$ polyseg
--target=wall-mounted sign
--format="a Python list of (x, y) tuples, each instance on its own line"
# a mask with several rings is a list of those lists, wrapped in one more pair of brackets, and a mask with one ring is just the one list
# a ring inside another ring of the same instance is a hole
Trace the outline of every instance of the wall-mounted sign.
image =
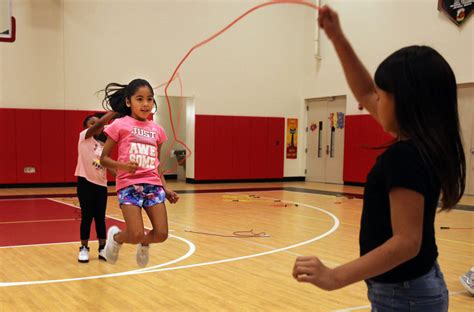
[(297, 137), (298, 129), (298, 119), (291, 118), (287, 118), (287, 135), (286, 158), (289, 159), (295, 159), (297, 158), (297, 154), (298, 136)]
[(455, 24), (460, 25), (466, 21), (472, 12), (473, 6), (473, 0), (438, 0), (438, 10), (444, 12)]

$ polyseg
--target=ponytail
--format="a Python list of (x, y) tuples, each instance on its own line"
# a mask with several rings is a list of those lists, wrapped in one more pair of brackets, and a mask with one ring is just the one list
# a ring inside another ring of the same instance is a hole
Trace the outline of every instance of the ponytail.
[[(138, 88), (145, 86), (149, 88), (153, 95), (153, 87), (149, 83), (149, 82), (143, 79), (134, 79), (127, 85), (120, 84), (116, 83), (109, 83), (103, 91), (105, 92), (105, 96), (102, 102), (102, 105), (105, 110), (113, 111), (120, 114), (120, 117), (131, 116), (131, 108), (126, 105), (127, 98), (130, 102), (132, 96), (137, 92)], [(156, 101), (155, 104), (155, 109), (156, 107)]]
[(128, 85), (124, 85), (116, 83), (109, 83), (103, 91), (105, 92), (105, 96), (102, 102), (102, 105), (105, 110), (110, 110), (120, 114), (120, 117), (129, 116), (131, 115), (131, 108), (126, 105), (126, 100), (127, 96), (126, 91)]

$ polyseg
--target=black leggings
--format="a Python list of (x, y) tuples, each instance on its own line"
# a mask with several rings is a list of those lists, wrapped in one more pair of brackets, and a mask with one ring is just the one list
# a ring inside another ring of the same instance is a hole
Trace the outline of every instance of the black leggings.
[(80, 228), (80, 236), (81, 240), (88, 240), (90, 236), (90, 232), (92, 220), (95, 220), (96, 231), (98, 239), (106, 239), (106, 234), (105, 215), (107, 200), (107, 188), (90, 182), (86, 179), (82, 177), (78, 177), (77, 192), (80, 204), (82, 216)]

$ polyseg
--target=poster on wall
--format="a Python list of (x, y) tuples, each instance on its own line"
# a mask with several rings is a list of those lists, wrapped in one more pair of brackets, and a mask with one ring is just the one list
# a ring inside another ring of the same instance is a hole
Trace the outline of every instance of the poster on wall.
[(332, 130), (332, 128), (337, 129), (344, 129), (344, 125), (345, 115), (343, 112), (337, 112), (333, 113), (330, 113), (328, 118), (329, 122), (329, 126)]
[(286, 140), (287, 144), (286, 153), (286, 158), (289, 159), (296, 159), (297, 157), (297, 144), (298, 134), (297, 136), (298, 130), (298, 119), (294, 119), (291, 118), (287, 119), (287, 136)]
[(473, 0), (438, 0), (438, 10), (444, 12), (455, 24), (460, 25), (467, 20), (472, 12), (473, 6)]

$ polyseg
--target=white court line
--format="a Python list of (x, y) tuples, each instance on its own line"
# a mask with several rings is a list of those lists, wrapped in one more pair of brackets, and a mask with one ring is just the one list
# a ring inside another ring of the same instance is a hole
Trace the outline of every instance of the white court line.
[[(167, 271), (190, 268), (223, 263), (258, 257), (283, 251), (304, 245), (321, 239), (333, 233), (338, 228), (340, 223), (338, 218), (333, 214), (323, 209), (305, 204), (297, 204), (312, 209), (317, 210), (329, 215), (334, 221), (333, 227), (328, 231), (316, 237), (299, 243), (265, 252), (244, 256), (207, 262), (173, 267), (161, 268), (156, 268), (159, 266), (164, 266), (172, 263), (168, 263), (144, 269), (118, 273), (105, 275), (79, 278), (74, 278), (58, 280), (27, 282), (20, 282), (0, 283), (0, 287), (11, 286), (29, 285), (36, 284), (54, 283), (72, 281), (92, 279), (116, 276), (136, 275), (156, 272)], [(188, 242), (192, 244), (193, 250), (189, 250), (188, 253), (179, 259), (174, 260), (175, 263), (190, 256), (194, 252), (195, 248), (194, 243)], [(182, 238), (175, 236), (175, 238), (183, 240)], [(75, 206), (65, 203), (64, 204), (75, 207)]]
[(128, 271), (101, 275), (72, 278), (51, 280), (26, 281), (22, 282), (0, 282), (0, 287), (22, 286), (27, 285), (31, 285), (46, 284), (75, 281), (88, 280), (105, 278), (112, 277), (132, 275), (137, 274), (144, 273), (148, 273), (150, 269), (155, 269), (176, 263), (181, 261), (191, 256), (196, 250), (195, 245), (191, 242), (183, 238), (172, 235), (168, 235), (185, 242), (189, 247), (189, 248), (186, 254), (176, 259), (160, 264), (146, 268)]
[[(194, 244), (190, 241), (181, 237), (169, 234), (169, 236), (175, 238), (184, 242), (189, 246), (189, 248), (185, 255), (173, 260), (160, 264), (146, 268), (116, 273), (107, 274), (94, 276), (90, 276), (74, 278), (61, 279), (51, 280), (27, 281), (21, 282), (0, 282), (0, 287), (7, 287), (16, 286), (31, 285), (46, 284), (64, 282), (97, 279), (111, 277), (131, 275), (146, 272), (151, 269), (155, 269), (176, 263), (188, 258), (195, 252), (196, 248)], [(80, 208), (71, 204), (52, 199), (48, 199), (53, 201), (79, 209)], [(123, 220), (112, 218), (119, 221), (123, 222)]]
[[(251, 241), (250, 240), (246, 240), (239, 238), (238, 240), (242, 241), (243, 242), (255, 245), (269, 249), (273, 249), (272, 250), (276, 249), (276, 247)], [(339, 266), (340, 264), (335, 262), (323, 259), (319, 259), (325, 264), (328, 264), (332, 266)], [(295, 256), (299, 257), (306, 256), (302, 254), (301, 254), (286, 250), (282, 252)]]
[(361, 306), (348, 308), (339, 310), (335, 310), (332, 312), (345, 312), (361, 310), (369, 309), (372, 307), (369, 305), (364, 305), (366, 306)]
[[(77, 241), (75, 242), (66, 242), (50, 243), (32, 244), (26, 245), (22, 245), (4, 246), (0, 246), (0, 249), (9, 248), (16, 248), (31, 247), (56, 245), (73, 244), (79, 244), (80, 242), (81, 241)], [(88, 242), (94, 242), (98, 240), (96, 240), (91, 240)]]
[[(29, 247), (48, 246), (60, 245), (73, 244), (79, 244), (82, 242), (80, 241), (70, 241), (72, 242), (67, 242), (49, 243), (34, 244), (22, 245), (3, 246), (0, 246), (0, 249), (11, 248), (18, 248)], [(89, 240), (89, 242), (96, 242), (99, 240)], [(175, 232), (175, 230), (169, 230), (169, 232)]]
[(279, 248), (269, 251), (250, 255), (232, 258), (201, 263), (172, 267), (156, 269), (150, 270), (146, 272), (140, 272), (136, 274), (139, 274), (153, 272), (169, 271), (173, 270), (184, 269), (203, 266), (207, 265), (211, 265), (229, 262), (258, 257), (279, 252), (294, 248), (308, 244), (323, 238), (331, 234), (338, 228), (340, 223), (338, 218), (333, 214), (323, 209), (309, 205), (290, 201), (285, 202), (297, 204), (300, 206), (304, 206), (316, 210), (320, 211), (328, 215), (333, 219), (334, 223), (332, 228), (326, 232), (318, 236), (308, 240), (285, 247)]
[[(229, 237), (245, 243), (254, 245), (262, 247), (273, 250), (277, 249), (277, 247), (255, 242), (247, 239), (236, 237)], [(321, 259), (322, 263), (328, 264), (332, 266), (338, 266), (341, 264), (332, 261)], [(286, 250), (281, 252), (286, 253), (297, 257), (305, 255), (297, 253), (290, 251)], [(186, 228), (192, 228), (191, 226), (185, 224), (176, 222), (174, 221), (170, 221), (170, 223), (173, 223)], [(201, 231), (201, 228), (197, 230)], [(197, 228), (193, 228), (194, 230), (195, 229)]]

